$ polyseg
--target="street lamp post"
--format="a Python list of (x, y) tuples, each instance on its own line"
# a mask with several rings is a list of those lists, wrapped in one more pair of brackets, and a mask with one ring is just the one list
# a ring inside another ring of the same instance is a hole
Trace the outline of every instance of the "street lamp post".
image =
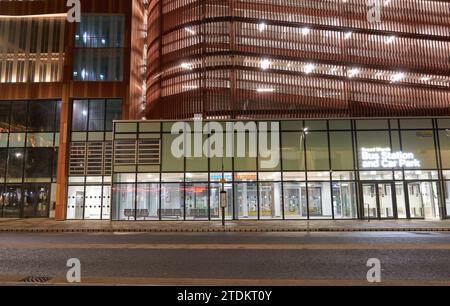
[(222, 214), (222, 226), (225, 227), (225, 209), (227, 206), (227, 193), (224, 188), (224, 185), (226, 182), (224, 174), (224, 158), (222, 155), (222, 177), (220, 181), (221, 185), (222, 183), (222, 188), (220, 192), (220, 195), (219, 200), (221, 208)]

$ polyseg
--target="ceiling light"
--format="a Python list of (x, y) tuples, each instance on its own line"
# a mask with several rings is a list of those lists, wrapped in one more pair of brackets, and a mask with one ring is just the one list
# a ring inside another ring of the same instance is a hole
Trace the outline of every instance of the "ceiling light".
[(275, 91), (275, 89), (273, 88), (258, 88), (255, 90), (259, 93), (270, 93)]
[(405, 77), (405, 74), (403, 73), (396, 73), (398, 74), (394, 74), (392, 77), (392, 82), (397, 82), (401, 80)]
[(315, 68), (315, 65), (311, 64), (306, 64), (308, 65), (305, 65), (304, 69), (304, 73), (308, 74), (312, 72)]
[(259, 31), (262, 32), (266, 29), (266, 24), (264, 23), (260, 23), (258, 29), (259, 27)]
[(269, 68), (271, 63), (268, 59), (265, 59), (261, 61), (260, 66), (261, 64), (261, 69), (265, 70)]
[(386, 37), (385, 42), (387, 44), (391, 44), (396, 38), (396, 36), (391, 36), (387, 38)]
[(357, 68), (354, 68), (352, 69), (348, 72), (348, 77), (352, 78), (353, 77), (361, 71)]
[(195, 31), (188, 27), (186, 27), (185, 30), (186, 31), (193, 35), (197, 34), (196, 33)]
[(302, 35), (306, 36), (307, 35), (310, 33), (310, 29), (306, 27), (303, 27), (301, 33), (302, 31)]

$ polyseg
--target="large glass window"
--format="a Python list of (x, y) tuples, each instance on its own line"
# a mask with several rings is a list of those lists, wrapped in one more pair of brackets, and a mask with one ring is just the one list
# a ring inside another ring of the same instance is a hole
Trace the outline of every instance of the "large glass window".
[(233, 195), (232, 184), (228, 183), (223, 185), (219, 183), (210, 183), (210, 217), (212, 220), (217, 219), (222, 219), (222, 209), (220, 205), (220, 194), (223, 189), (227, 194), (227, 207), (225, 211), (225, 215), (226, 219), (233, 219)]
[[(184, 157), (175, 157), (172, 153), (172, 144), (178, 136), (178, 135), (167, 134), (163, 134), (162, 139), (162, 171), (184, 171)], [(179, 148), (182, 149), (184, 148)]]
[(306, 155), (307, 159), (307, 167), (308, 171), (321, 170), (328, 170), (330, 167), (329, 163), (329, 159), (328, 136), (326, 132), (312, 132), (305, 135), (307, 151)]
[(103, 100), (90, 100), (89, 105), (89, 120), (88, 127), (89, 131), (103, 131), (104, 129), (105, 117), (105, 101)]
[(185, 201), (186, 209), (186, 219), (208, 219), (208, 184), (204, 183), (190, 183), (186, 185), (186, 197)]
[(330, 132), (330, 141), (331, 163), (331, 168), (334, 170), (350, 170), (354, 168), (353, 161), (353, 155), (352, 136), (351, 132)]
[(97, 99), (95, 100), (74, 100), (72, 107), (72, 131), (76, 132), (93, 131), (91, 132), (102, 131), (112, 131), (112, 121), (115, 120), (121, 119), (122, 109), (122, 105), (121, 100), (115, 99), (109, 100), (111, 99)]
[(306, 186), (306, 182), (284, 182), (284, 213), (285, 219), (306, 219), (308, 216), (307, 205)]
[(332, 212), (331, 205), (332, 201), (331, 197), (330, 182), (308, 182), (308, 207), (309, 215), (310, 219), (318, 218), (319, 219), (324, 218), (328, 219), (332, 218)]
[(112, 124), (114, 120), (120, 120), (122, 116), (122, 101), (117, 99), (108, 99), (106, 105), (105, 131), (112, 131)]
[(23, 165), (24, 157), (24, 150), (22, 149), (10, 149), (8, 153), (7, 177), (7, 181), (10, 182), (22, 182)]
[(450, 169), (450, 129), (448, 129), (443, 131), (439, 131), (440, 149), (441, 154), (442, 166), (445, 169)]
[(256, 173), (247, 173), (244, 172), (240, 173), (235, 173), (235, 181), (237, 182), (234, 186), (236, 211), (239, 219), (258, 219), (258, 201), (257, 182), (256, 184), (257, 177)]
[(5, 180), (7, 156), (8, 152), (7, 149), (1, 149), (0, 147), (0, 183), (3, 183)]
[(79, 220), (83, 219), (84, 201), (85, 196), (84, 195), (85, 193), (84, 186), (69, 186), (68, 189), (67, 208), (66, 215), (66, 219), (71, 220)]
[(429, 130), (419, 130), (415, 131), (402, 131), (401, 134), (403, 149), (403, 153), (413, 153), (416, 159), (420, 161), (421, 168), (430, 169), (435, 169), (437, 165), (436, 164), (436, 158), (433, 131)]
[(357, 218), (356, 192), (355, 188), (355, 184), (352, 182), (333, 182), (332, 185), (333, 209), (334, 209), (334, 218), (337, 219)]
[(85, 206), (84, 215), (84, 219), (87, 220), (97, 220), (101, 219), (102, 194), (102, 186), (86, 186)]
[(9, 130), (9, 125), (10, 111), (11, 105), (10, 101), (0, 101), (0, 132), (8, 132)]
[(373, 160), (363, 156), (363, 152), (365, 152), (379, 148), (385, 150), (390, 151), (391, 147), (389, 135), (389, 131), (358, 131), (357, 134), (358, 149), (358, 153), (359, 165), (360, 169), (381, 169), (382, 166), (377, 158), (374, 163)]
[(74, 100), (73, 102), (72, 117), (72, 131), (87, 131), (88, 113), (89, 110), (88, 105), (89, 101), (87, 100)]
[(56, 101), (29, 101), (27, 121), (28, 125), (28, 131), (36, 132), (40, 132), (55, 131), (55, 121)]
[(165, 183), (161, 185), (161, 210), (160, 215), (163, 220), (184, 220), (184, 185), (181, 183)]
[(75, 37), (75, 54), (73, 76), (74, 80), (81, 81), (122, 81), (123, 77), (123, 68), (125, 19), (123, 15), (110, 15), (106, 16), (96, 15), (83, 15), (80, 23), (77, 23), (77, 27)]
[(15, 132), (21, 132), (26, 130), (27, 120), (27, 101), (13, 101), (12, 104), (10, 127), (10, 131)]
[(53, 156), (53, 148), (26, 148), (25, 171), (25, 180), (29, 182), (32, 181), (51, 181), (52, 174)]
[(158, 213), (159, 209), (159, 192), (160, 192), (158, 183), (142, 183), (137, 185), (137, 199), (136, 197), (137, 203), (137, 220), (145, 220), (158, 219), (159, 217)]
[(282, 158), (283, 170), (290, 170), (295, 171), (304, 170), (305, 168), (304, 143), (305, 133), (299, 132), (282, 132), (281, 140), (282, 146)]
[(115, 220), (135, 220), (136, 209), (135, 208), (135, 184), (118, 184), (114, 185), (113, 192), (113, 198), (114, 204), (113, 214), (112, 218)]

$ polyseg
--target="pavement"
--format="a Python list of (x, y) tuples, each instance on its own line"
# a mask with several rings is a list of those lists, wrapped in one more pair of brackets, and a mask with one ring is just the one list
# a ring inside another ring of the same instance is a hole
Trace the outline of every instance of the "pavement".
[(260, 221), (227, 221), (224, 228), (220, 221), (105, 221), (56, 221), (52, 219), (0, 219), (0, 233), (12, 232), (62, 233), (67, 232), (79, 233), (100, 232), (108, 233), (119, 232), (147, 232), (151, 233), (162, 232), (388, 232), (392, 231), (399, 232), (450, 232), (450, 220), (438, 220), (434, 221), (424, 220), (371, 220), (370, 222), (362, 220), (341, 220), (277, 221), (266, 220)]
[(0, 238), (0, 285), (70, 285), (66, 279), (69, 269), (68, 260), (77, 258), (82, 285), (130, 285), (209, 286), (285, 286), (331, 285), (346, 286), (370, 285), (367, 276), (372, 266), (367, 263), (378, 258), (381, 280), (377, 285), (439, 285), (450, 286), (450, 233), (430, 232), (390, 232), (302, 233), (298, 232), (254, 233), (117, 233), (1, 233)]

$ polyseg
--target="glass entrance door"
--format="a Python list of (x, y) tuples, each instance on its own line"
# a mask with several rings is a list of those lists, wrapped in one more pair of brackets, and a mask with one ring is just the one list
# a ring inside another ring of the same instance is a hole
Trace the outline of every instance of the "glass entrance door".
[(407, 184), (409, 209), (411, 218), (425, 218), (432, 219), (439, 218), (439, 207), (438, 202), (439, 200), (437, 182), (428, 182), (411, 182)]
[(25, 185), (24, 192), (23, 213), (23, 218), (31, 218), (48, 217), (49, 212), (50, 189), (48, 184), (31, 184)]
[(3, 202), (3, 217), (6, 218), (20, 218), (20, 214), (22, 198), (22, 189), (20, 185), (8, 185), (4, 193)]
[(373, 183), (362, 183), (362, 195), (363, 201), (362, 203), (363, 207), (364, 217), (388, 219), (389, 218), (394, 218), (394, 191), (393, 184), (389, 182), (375, 182)]

